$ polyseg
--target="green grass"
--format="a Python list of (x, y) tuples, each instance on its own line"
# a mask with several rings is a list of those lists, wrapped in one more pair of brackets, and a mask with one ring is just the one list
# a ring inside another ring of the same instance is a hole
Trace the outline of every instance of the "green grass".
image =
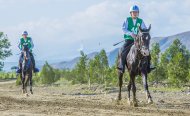
[(183, 91), (187, 88), (182, 87), (184, 88), (171, 87), (149, 87), (150, 90), (154, 91), (154, 90), (158, 91), (169, 92), (174, 92)]

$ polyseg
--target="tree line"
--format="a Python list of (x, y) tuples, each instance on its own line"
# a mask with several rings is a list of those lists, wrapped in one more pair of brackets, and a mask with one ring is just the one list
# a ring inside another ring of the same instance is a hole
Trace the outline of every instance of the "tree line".
[[(108, 86), (117, 85), (117, 80), (118, 82), (117, 75), (117, 60), (115, 61), (115, 65), (109, 67), (108, 58), (105, 51), (104, 49), (97, 53), (93, 59), (89, 59), (86, 54), (82, 50), (80, 53), (81, 55), (79, 61), (73, 69), (62, 69), (64, 70), (55, 69), (50, 65), (46, 62), (43, 67), (40, 73), (36, 75), (34, 75), (34, 79), (36, 83), (47, 84), (51, 84), (57, 81), (61, 78), (64, 78), (70, 81), (74, 84), (89, 84), (89, 86), (94, 83), (102, 84)], [(151, 63), (156, 66), (156, 70), (152, 71), (149, 75), (148, 79), (150, 83), (166, 83), (172, 86), (177, 86), (179, 87), (185, 84), (190, 83), (190, 51), (183, 45), (179, 39), (175, 39), (171, 45), (163, 52), (161, 52), (159, 43), (152, 44), (151, 49)], [(14, 78), (15, 74), (12, 73), (8, 74), (1, 72), (4, 65), (3, 60), (12, 55), (10, 47), (11, 45), (9, 41), (7, 35), (0, 31), (0, 72), (1, 70), (0, 78), (3, 79)], [(124, 81), (128, 81), (128, 75), (126, 72)], [(137, 78), (137, 82), (141, 82), (141, 78)]]
[[(52, 67), (46, 62), (42, 69), (42, 70), (35, 80), (43, 84), (49, 84), (53, 83), (57, 81), (61, 78), (65, 78), (66, 80), (70, 81), (74, 84), (89, 84), (89, 86), (94, 83), (102, 84), (106, 87), (107, 86), (116, 86), (118, 81), (117, 74), (117, 60), (115, 61), (115, 65), (109, 67), (108, 58), (106, 54), (106, 52), (103, 48), (98, 54), (97, 53), (93, 59), (89, 59), (86, 54), (82, 51), (80, 53), (81, 55), (79, 60), (75, 67), (72, 69), (65, 69), (61, 70), (55, 69)], [(159, 43), (156, 43), (152, 44), (151, 51), (151, 61), (152, 65), (156, 66), (156, 69), (150, 73), (148, 79), (150, 83), (166, 83), (170, 85), (171, 86), (175, 86), (179, 87), (190, 82), (190, 53), (188, 49), (181, 43), (179, 39), (177, 39), (173, 41), (173, 42), (169, 47), (168, 49), (161, 53)], [(127, 81), (129, 77), (127, 73), (126, 72), (124, 81)], [(141, 83), (141, 77), (136, 80)]]

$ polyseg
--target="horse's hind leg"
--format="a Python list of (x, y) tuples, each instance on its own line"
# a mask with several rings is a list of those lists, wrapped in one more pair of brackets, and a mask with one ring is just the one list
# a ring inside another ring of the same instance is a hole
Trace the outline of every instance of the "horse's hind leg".
[(30, 93), (33, 94), (32, 85), (32, 75), (30, 73), (30, 79), (29, 77), (30, 85)]
[(142, 73), (143, 81), (144, 87), (146, 94), (147, 99), (149, 104), (153, 103), (153, 101), (148, 88), (147, 78), (147, 74), (146, 73)]
[(128, 95), (128, 102), (130, 106), (130, 97), (131, 85), (131, 81), (130, 79), (128, 86), (127, 85)]
[(25, 91), (25, 86), (24, 81), (25, 83), (25, 77), (22, 77), (21, 81), (22, 83), (22, 92), (23, 94), (27, 91)]
[(130, 76), (132, 86), (133, 98), (133, 103), (134, 107), (137, 107), (138, 105), (136, 97), (136, 90), (135, 79), (135, 75), (131, 73)]
[(119, 77), (118, 75), (119, 81), (119, 89), (118, 100), (121, 100), (121, 90), (123, 82), (123, 73), (122, 73), (118, 71), (118, 73)]
[(28, 82), (29, 80), (29, 76), (27, 76), (26, 75), (24, 84), (26, 96), (28, 96), (27, 89)]

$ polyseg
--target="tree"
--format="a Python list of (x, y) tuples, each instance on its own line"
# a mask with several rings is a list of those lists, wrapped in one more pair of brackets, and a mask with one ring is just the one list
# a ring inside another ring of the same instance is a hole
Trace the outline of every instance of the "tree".
[(91, 88), (92, 79), (94, 78), (94, 69), (95, 65), (93, 64), (95, 64), (93, 59), (90, 59), (88, 63), (88, 78), (89, 88)]
[(186, 82), (188, 77), (189, 71), (188, 72), (189, 66), (189, 62), (190, 54), (189, 52), (184, 45), (183, 46), (179, 39), (176, 39), (172, 44), (166, 51), (164, 55), (165, 59), (165, 62), (168, 62), (168, 64), (164, 66), (167, 67), (167, 74), (169, 83), (173, 85), (178, 86), (182, 83)]
[(87, 63), (88, 59), (86, 53), (85, 55), (83, 51), (79, 52), (81, 53), (81, 57), (80, 57), (79, 61), (76, 66), (76, 73), (77, 71), (76, 80), (77, 82), (86, 83), (87, 83), (88, 79), (87, 78), (87, 73), (88, 75), (87, 70)]
[(100, 68), (101, 70), (100, 71), (102, 79), (102, 84), (104, 82), (106, 88), (107, 83), (106, 85), (107, 75), (107, 74), (109, 67), (108, 60), (105, 50), (103, 50), (105, 49), (101, 50), (99, 54), (100, 62)]
[(159, 62), (157, 61), (159, 61), (160, 47), (159, 43), (155, 43), (153, 44), (152, 45), (151, 56), (151, 60), (153, 65), (158, 66)]
[(187, 61), (185, 59), (184, 54), (183, 54), (179, 52), (178, 52), (172, 59), (170, 63), (168, 65), (168, 79), (170, 83), (176, 86), (178, 86), (181, 84), (179, 83), (184, 83), (188, 81), (187, 77), (189, 72), (188, 69), (189, 66)]
[(149, 77), (149, 80), (152, 81), (156, 80), (157, 83), (159, 78), (160, 80), (161, 76), (159, 75), (161, 71), (160, 69), (161, 69), (159, 66), (159, 61), (160, 47), (159, 43), (154, 43), (153, 45), (152, 43), (151, 56), (151, 64), (155, 66), (156, 68), (156, 70), (151, 73)]
[[(0, 60), (4, 60), (6, 58), (12, 55), (12, 53), (10, 49), (11, 44), (10, 43), (6, 34), (5, 36), (3, 32), (0, 32)], [(5, 64), (1, 61), (0, 62), (0, 71), (2, 71), (2, 69), (4, 65)]]
[(184, 45), (183, 46), (179, 39), (176, 39), (173, 43), (168, 50), (169, 54), (170, 53), (169, 57), (170, 59), (170, 63), (168, 65), (168, 76), (169, 82), (176, 85), (177, 86), (181, 83), (183, 83), (187, 81), (187, 77), (189, 72), (187, 69), (189, 68), (189, 56), (190, 56), (189, 52)]
[(48, 63), (47, 61), (44, 65), (40, 74), (40, 82), (43, 84), (51, 84), (55, 82), (56, 81), (55, 78), (55, 74), (54, 70)]

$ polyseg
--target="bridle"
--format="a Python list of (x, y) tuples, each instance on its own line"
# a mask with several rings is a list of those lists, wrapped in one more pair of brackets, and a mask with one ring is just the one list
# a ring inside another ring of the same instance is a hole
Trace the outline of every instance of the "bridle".
[(146, 32), (140, 32), (138, 33), (136, 38), (135, 39), (134, 44), (136, 48), (138, 53), (137, 52), (137, 57), (138, 59), (142, 59), (145, 58), (143, 54), (143, 50), (146, 49), (144, 48), (149, 49), (144, 45), (143, 40), (143, 36), (141, 35), (146, 34), (148, 34), (149, 38), (150, 36), (148, 31)]
[(28, 48), (24, 48), (22, 52), (23, 52), (23, 66), (25, 67), (25, 71), (27, 71), (29, 68), (31, 64), (30, 54), (29, 53)]

